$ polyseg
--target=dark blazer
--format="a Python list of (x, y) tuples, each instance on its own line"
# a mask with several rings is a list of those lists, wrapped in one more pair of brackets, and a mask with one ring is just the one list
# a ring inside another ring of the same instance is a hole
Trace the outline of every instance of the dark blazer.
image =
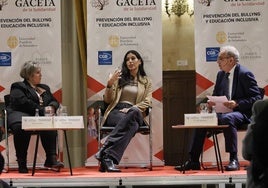
[(54, 97), (50, 90), (49, 86), (48, 86), (44, 84), (38, 84), (37, 86), (42, 88), (46, 91), (41, 95), (43, 99), (43, 103), (42, 107), (39, 103), (39, 99), (37, 94), (35, 91), (25, 79), (23, 82), (16, 82), (11, 85), (9, 104), (7, 108), (8, 112), (8, 125), (12, 125), (14, 123), (20, 123), (21, 121), (21, 117), (24, 116), (34, 116), (35, 114), (35, 109), (39, 109), (39, 115), (43, 116), (44, 114), (44, 107), (47, 106), (53, 106), (56, 111), (59, 106), (58, 102)]
[[(255, 101), (262, 99), (262, 97), (258, 86), (254, 76), (252, 72), (251, 72), (245, 67), (239, 64), (237, 64), (234, 71), (233, 80), (231, 99), (236, 101), (238, 103), (238, 107), (235, 108), (234, 111), (238, 111), (242, 113), (245, 117), (249, 119), (251, 115), (251, 108)], [(214, 96), (222, 96), (224, 91), (223, 90), (223, 78), (226, 72), (222, 71), (218, 71), (217, 77), (213, 93)]]

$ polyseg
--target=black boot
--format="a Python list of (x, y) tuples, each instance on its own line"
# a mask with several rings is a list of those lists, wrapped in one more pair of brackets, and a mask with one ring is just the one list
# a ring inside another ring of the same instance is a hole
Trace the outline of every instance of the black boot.
[(99, 165), (99, 171), (101, 172), (105, 172), (106, 170), (105, 165), (104, 167), (104, 163), (100, 162)]
[(101, 159), (101, 163), (99, 171), (103, 172), (107, 171), (108, 172), (121, 172), (121, 170), (115, 167), (115, 166), (112, 159), (107, 155), (106, 155)]
[(99, 161), (101, 162), (103, 155), (104, 150), (110, 146), (110, 145), (109, 141), (108, 143), (104, 143), (103, 145), (95, 155), (95, 158)]
[(177, 166), (175, 166), (175, 169), (179, 171), (195, 170), (198, 170), (202, 169), (200, 167), (200, 162), (194, 162), (190, 160), (186, 161), (184, 164)]
[(45, 162), (44, 166), (50, 168), (63, 168), (64, 166), (65, 165), (61, 162), (56, 160), (58, 159), (57, 158), (56, 155), (51, 155), (53, 156), (48, 156)]
[(17, 160), (18, 164), (18, 169), (19, 173), (28, 173), (27, 163), (26, 160), (19, 159)]

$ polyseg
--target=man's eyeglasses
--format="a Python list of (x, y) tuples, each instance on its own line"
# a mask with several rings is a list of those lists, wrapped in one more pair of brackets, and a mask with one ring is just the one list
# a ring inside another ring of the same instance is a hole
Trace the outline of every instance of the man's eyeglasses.
[(228, 56), (224, 57), (218, 57), (217, 59), (218, 61), (222, 61), (222, 60), (230, 58), (231, 57)]

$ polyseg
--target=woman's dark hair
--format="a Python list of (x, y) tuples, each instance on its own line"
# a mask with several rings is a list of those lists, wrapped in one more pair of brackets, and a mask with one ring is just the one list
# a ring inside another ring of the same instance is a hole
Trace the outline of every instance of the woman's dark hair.
[(268, 166), (268, 156), (267, 152), (268, 148), (268, 141), (267, 136), (268, 126), (268, 106), (266, 105), (264, 109), (255, 117), (255, 123), (253, 127), (253, 154), (251, 164), (252, 162), (252, 173), (253, 181), (257, 184), (261, 182), (263, 182), (266, 186), (267, 188), (268, 182), (268, 170), (267, 172)]
[(146, 74), (144, 68), (144, 64), (143, 60), (141, 56), (138, 51), (133, 50), (129, 50), (125, 55), (123, 61), (121, 71), (122, 72), (121, 77), (119, 81), (119, 86), (122, 87), (127, 84), (134, 79), (131, 75), (129, 69), (127, 67), (127, 58), (128, 54), (132, 53), (133, 54), (139, 59), (141, 63), (138, 70), (137, 76), (138, 82), (140, 76), (146, 76)]

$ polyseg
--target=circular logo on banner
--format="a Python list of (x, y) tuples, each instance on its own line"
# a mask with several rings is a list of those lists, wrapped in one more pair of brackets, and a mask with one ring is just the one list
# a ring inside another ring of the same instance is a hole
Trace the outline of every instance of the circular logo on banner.
[(227, 38), (227, 36), (225, 32), (221, 31), (216, 34), (216, 39), (219, 44), (222, 44), (226, 42)]
[(109, 38), (109, 43), (111, 47), (118, 47), (119, 45), (119, 37), (115, 35), (111, 35)]
[(12, 49), (16, 48), (18, 45), (18, 40), (16, 36), (10, 36), (7, 41), (7, 45)]

